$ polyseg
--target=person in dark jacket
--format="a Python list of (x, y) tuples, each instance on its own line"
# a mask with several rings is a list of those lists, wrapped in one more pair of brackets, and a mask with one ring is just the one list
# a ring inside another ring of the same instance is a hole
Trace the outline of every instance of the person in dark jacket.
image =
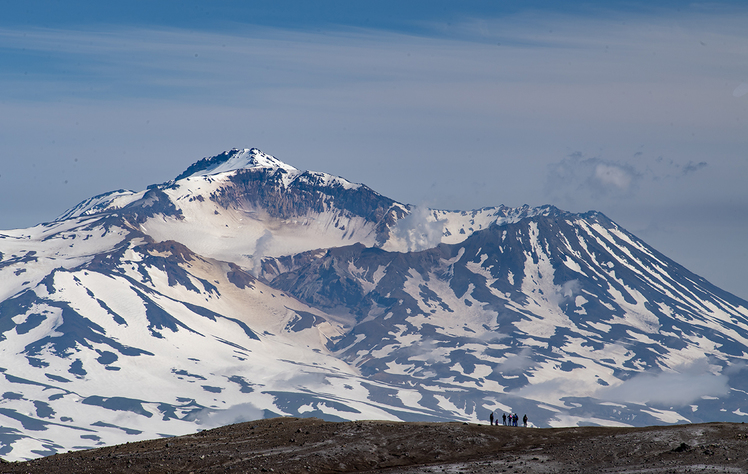
[(494, 422), (494, 416), (493, 412), (491, 412), (489, 417), (490, 421), (490, 425), (493, 426)]
[(507, 424), (507, 418), (506, 413), (503, 413), (502, 418), (502, 423), (505, 427)]
[(528, 419), (527, 415), (525, 414), (522, 419), (523, 421), (523, 423), (525, 428), (527, 427), (527, 423)]

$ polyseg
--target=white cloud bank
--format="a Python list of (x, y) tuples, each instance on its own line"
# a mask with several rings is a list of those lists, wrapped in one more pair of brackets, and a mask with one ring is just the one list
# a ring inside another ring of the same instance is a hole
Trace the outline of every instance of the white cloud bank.
[(250, 403), (242, 403), (223, 409), (214, 409), (206, 408), (192, 415), (198, 424), (207, 429), (238, 423), (257, 420), (264, 418), (264, 410), (259, 409)]
[(682, 406), (700, 399), (704, 396), (713, 396), (717, 397), (725, 395), (729, 392), (728, 375), (713, 373), (706, 359), (702, 359), (689, 366), (678, 367), (676, 372), (644, 373), (635, 376), (618, 385), (604, 388), (598, 392), (597, 397), (602, 399), (619, 402)]

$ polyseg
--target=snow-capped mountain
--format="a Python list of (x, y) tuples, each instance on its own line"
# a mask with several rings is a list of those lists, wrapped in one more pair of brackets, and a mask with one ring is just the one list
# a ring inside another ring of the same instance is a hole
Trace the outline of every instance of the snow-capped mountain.
[(534, 425), (616, 424), (627, 425), (744, 419), (748, 384), (741, 375), (748, 354), (748, 303), (694, 275), (598, 213), (571, 214), (550, 206), (452, 211), (433, 210), (400, 204), (362, 185), (323, 173), (299, 170), (255, 149), (229, 151), (197, 162), (172, 181), (138, 192), (121, 190), (88, 199), (51, 222), (33, 228), (0, 232), (0, 371), (4, 376), (0, 406), (0, 455), (11, 460), (100, 445), (193, 432), (201, 428), (267, 416), (316, 416), (328, 419), (485, 420), (491, 410), (526, 413)]

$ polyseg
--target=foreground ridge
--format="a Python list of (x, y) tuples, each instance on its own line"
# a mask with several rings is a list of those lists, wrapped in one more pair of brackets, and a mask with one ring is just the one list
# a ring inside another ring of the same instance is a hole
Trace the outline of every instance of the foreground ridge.
[(148, 472), (272, 472), (386, 472), (413, 473), (466, 471), (475, 473), (512, 472), (535, 473), (605, 472), (628, 473), (664, 473), (700, 471), (744, 472), (748, 467), (744, 454), (748, 440), (748, 429), (742, 424), (720, 423), (634, 428), (592, 427), (537, 429), (455, 423), (407, 423), (384, 421), (328, 422), (313, 418), (274, 418), (227, 426), (181, 437), (140, 442), (52, 456), (24, 463), (3, 463), (0, 468), (3, 473), (40, 473), (51, 474), (73, 472), (143, 473)]

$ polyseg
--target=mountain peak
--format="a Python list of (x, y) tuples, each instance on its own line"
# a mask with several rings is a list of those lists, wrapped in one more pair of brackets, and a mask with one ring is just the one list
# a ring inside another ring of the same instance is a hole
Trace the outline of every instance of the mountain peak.
[(242, 169), (255, 168), (260, 168), (283, 169), (287, 171), (297, 171), (295, 168), (256, 148), (246, 149), (237, 149), (235, 148), (215, 156), (204, 158), (194, 163), (175, 179), (178, 180), (192, 176), (202, 176), (215, 174)]

